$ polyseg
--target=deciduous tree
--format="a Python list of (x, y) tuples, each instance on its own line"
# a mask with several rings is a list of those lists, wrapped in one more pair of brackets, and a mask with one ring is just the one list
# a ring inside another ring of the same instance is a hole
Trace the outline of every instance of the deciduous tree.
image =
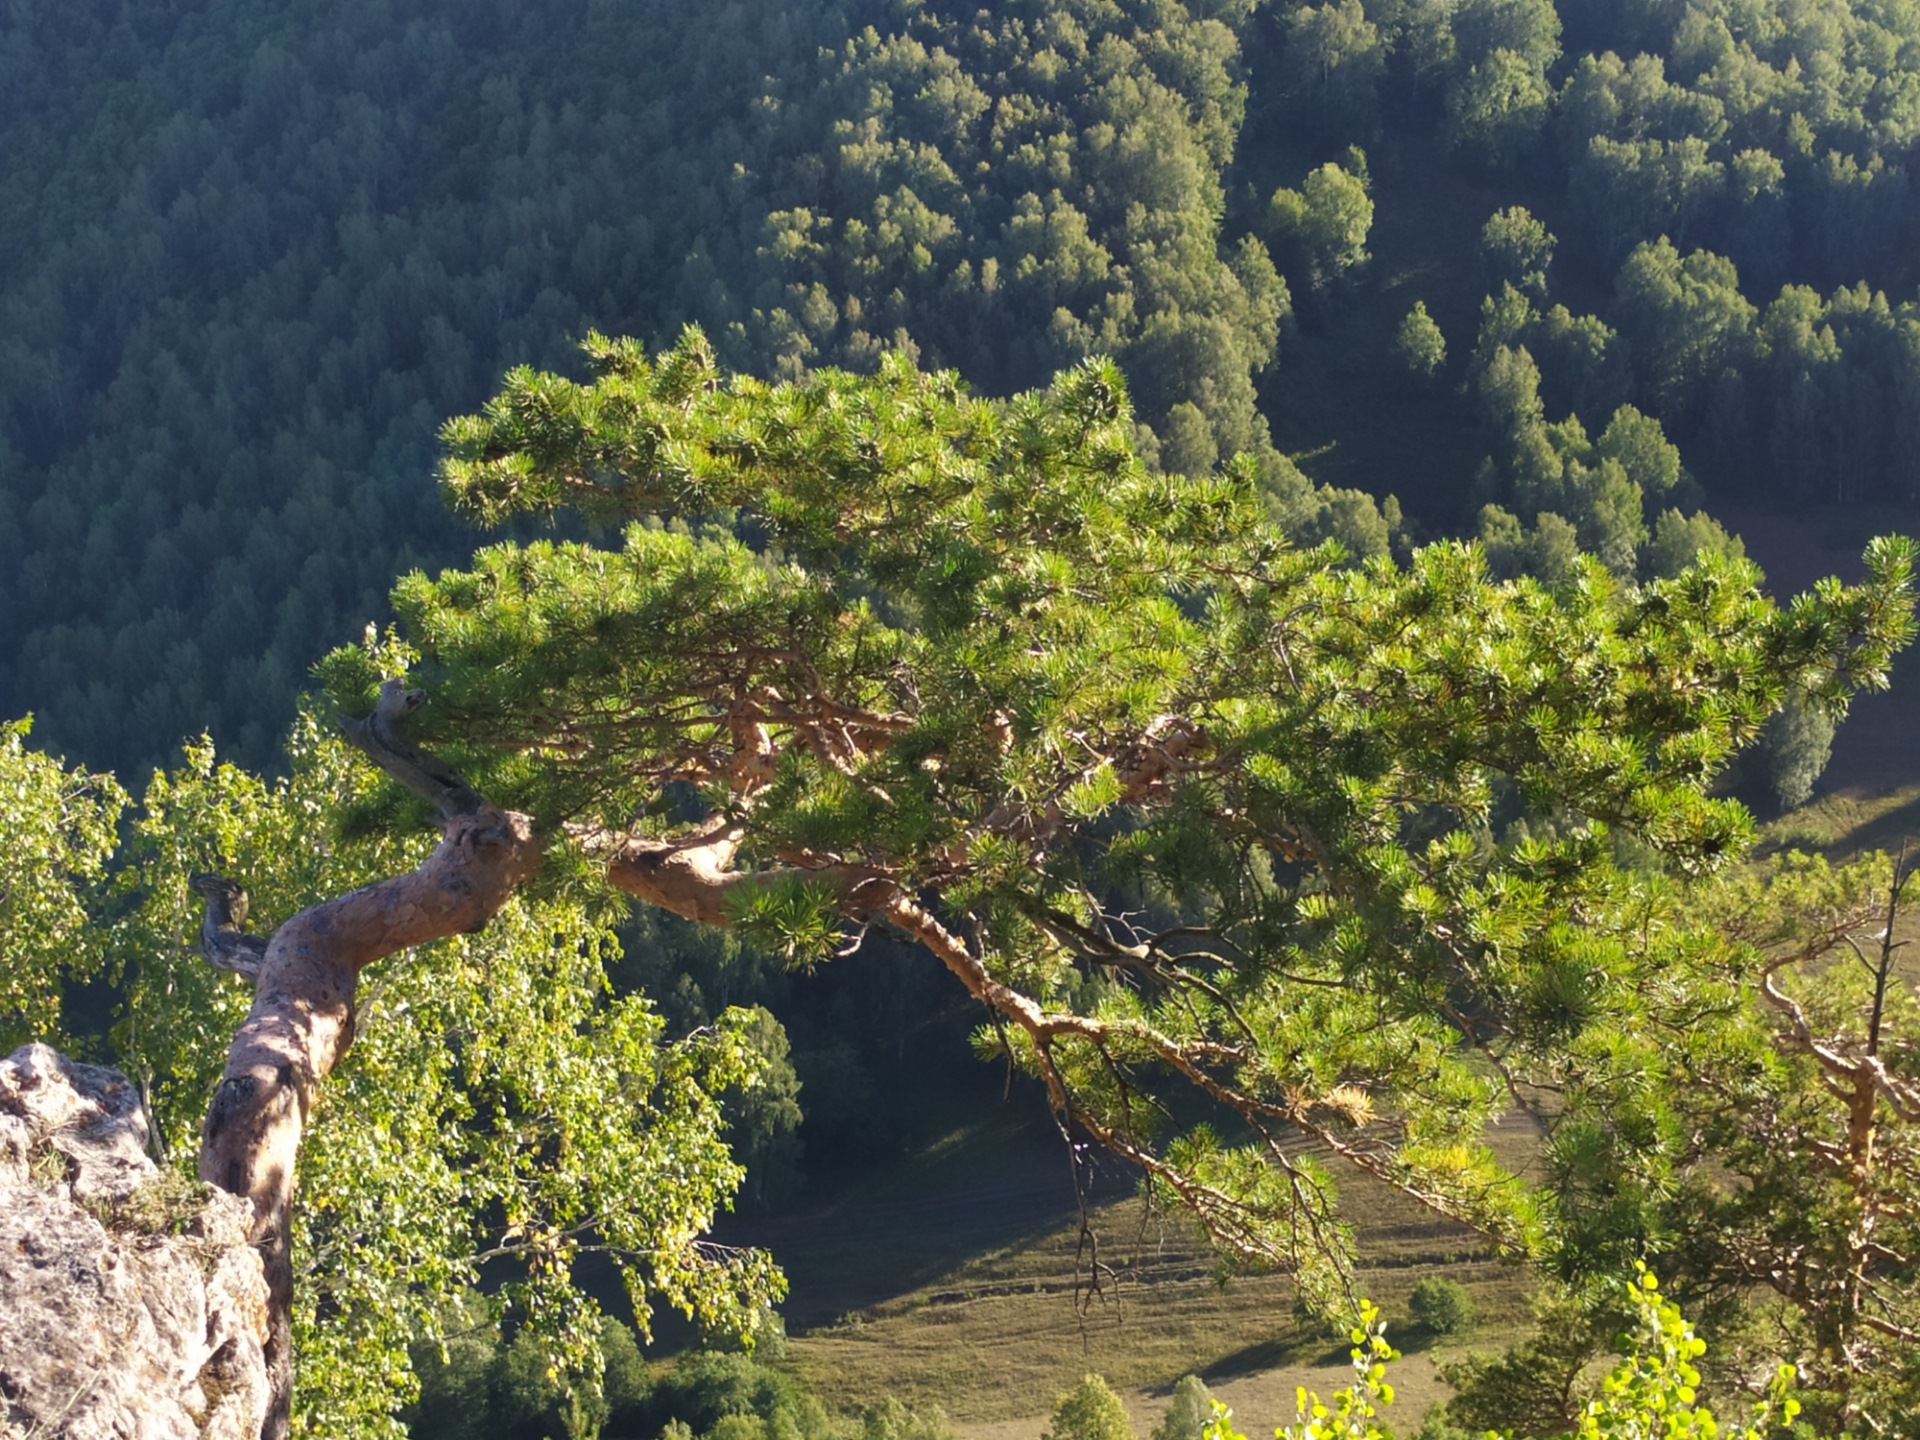
[(1421, 301), (1416, 302), (1396, 331), (1396, 352), (1410, 371), (1423, 378), (1432, 379), (1445, 364), (1446, 350), (1444, 335)]
[[(702, 1238), (742, 1177), (725, 1143), (721, 1094), (754, 1086), (764, 1062), (752, 1045), (752, 1016), (732, 1011), (688, 1038), (672, 1040), (644, 997), (609, 998), (606, 969), (617, 948), (606, 909), (554, 888), (514, 895), (538, 853), (523, 818), (477, 810), (445, 822), (437, 845), (411, 825), (352, 826), (347, 817), (375, 802), (378, 771), (309, 716), (290, 738), (291, 775), (272, 784), (216, 761), (209, 744), (192, 744), (179, 770), (155, 775), (122, 823), (111, 878), (101, 877), (122, 802), (111, 784), (16, 747), (0, 750), (9, 823), (41, 862), (34, 906), (0, 909), (0, 948), (25, 983), (6, 996), (0, 1023), (57, 1039), (59, 1014), (34, 980), (49, 936), (65, 976), (114, 983), (123, 1001), (113, 1051), (147, 1096), (160, 1156), (253, 1199), (270, 1282), (275, 1413), (266, 1434), (401, 1436), (394, 1411), (411, 1396), (409, 1345), (438, 1343), (454, 1297), (478, 1283), (482, 1264), (507, 1265), (514, 1277), (494, 1302), (513, 1305), (525, 1349), (585, 1405), (598, 1377), (602, 1328), (596, 1305), (572, 1283), (575, 1261), (597, 1251), (616, 1262), (643, 1328), (657, 1302), (690, 1310), (715, 1329), (746, 1329), (781, 1289), (766, 1256), (711, 1246)], [(405, 748), (403, 770), (438, 773), (435, 795), (461, 791), (444, 770)]]

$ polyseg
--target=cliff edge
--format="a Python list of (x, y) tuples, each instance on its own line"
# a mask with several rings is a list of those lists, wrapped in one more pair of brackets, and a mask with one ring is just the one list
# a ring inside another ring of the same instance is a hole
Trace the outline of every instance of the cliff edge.
[(191, 1440), (257, 1440), (269, 1389), (262, 1349), (267, 1323), (267, 1293), (258, 1254), (247, 1241), (248, 1205), (239, 1198), (159, 1170), (146, 1155), (148, 1131), (136, 1089), (119, 1071), (73, 1062), (47, 1046), (29, 1044), (0, 1062), (0, 1440)]

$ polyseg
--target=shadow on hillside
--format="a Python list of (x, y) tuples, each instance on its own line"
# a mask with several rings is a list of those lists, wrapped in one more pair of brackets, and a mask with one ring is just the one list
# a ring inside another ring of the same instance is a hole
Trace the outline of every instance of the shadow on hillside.
[(1275, 1338), (1252, 1343), (1219, 1357), (1198, 1373), (1201, 1379), (1211, 1385), (1282, 1369), (1340, 1364), (1348, 1361), (1350, 1348), (1347, 1342), (1329, 1337), (1323, 1332), (1295, 1328)]
[(1854, 853), (1877, 850), (1896, 853), (1904, 843), (1911, 848), (1920, 840), (1920, 794), (1904, 804), (1883, 813), (1867, 824), (1853, 831), (1847, 838), (1847, 847)]
[(1281, 1367), (1291, 1362), (1300, 1346), (1278, 1339), (1257, 1342), (1220, 1357), (1200, 1372), (1202, 1380), (1213, 1384)]
[[(788, 1275), (791, 1290), (782, 1311), (795, 1334), (869, 1311), (933, 1281), (973, 1256), (1018, 1251), (1050, 1234), (1078, 1209), (1065, 1152), (1054, 1129), (1042, 1120), (1001, 1117), (975, 1126), (799, 1214), (727, 1221), (717, 1232), (724, 1241), (770, 1249)], [(1126, 1192), (1104, 1176), (1093, 1198)]]

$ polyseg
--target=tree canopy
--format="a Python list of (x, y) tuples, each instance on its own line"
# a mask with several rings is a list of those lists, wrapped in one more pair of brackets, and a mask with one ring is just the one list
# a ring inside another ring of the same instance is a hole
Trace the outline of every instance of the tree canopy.
[[(1912, 893), (1896, 863), (1741, 869), (1753, 825), (1727, 794), (1728, 763), (1750, 748), (1787, 806), (1810, 798), (1850, 695), (1879, 685), (1909, 630), (1911, 549), (1877, 541), (1863, 583), (1770, 600), (1723, 506), (1904, 504), (1920, 491), (1920, 277), (1911, 174), (1920, 122), (1920, 11), (1911, 0), (1274, 0), (731, 0), (720, 8), (662, 4), (102, 0), (0, 23), (0, 717), (0, 797), (0, 1033), (108, 1037), (183, 1164), (236, 1033), (260, 1040), (245, 990), (181, 944), (258, 976), (364, 897), (412, 894), (480, 831), (512, 839), (513, 863), (439, 915), (490, 928), (327, 971), (294, 1101), (303, 1191), (238, 1184), (279, 1215), (310, 1428), (378, 1432), (487, 1256), (516, 1276), (498, 1365), (551, 1371), (581, 1405), (607, 1331), (570, 1276), (587, 1247), (613, 1250), (635, 1297), (744, 1329), (780, 1287), (768, 1261), (699, 1239), (730, 1194), (761, 1204), (793, 1176), (796, 1104), (836, 1095), (838, 1144), (863, 1145), (911, 1103), (844, 1040), (847, 1012), (900, 1048), (944, 981), (986, 1053), (1034, 1075), (1060, 1117), (1198, 1213), (1232, 1262), (1289, 1267), (1323, 1310), (1352, 1298), (1333, 1167), (1300, 1158), (1303, 1136), (1539, 1261), (1581, 1298), (1487, 1376), (1589, 1364), (1606, 1322), (1592, 1283), (1649, 1256), (1716, 1340), (1707, 1383), (1788, 1352), (1819, 1424), (1920, 1425), (1912, 1251), (1913, 1013), (1873, 935)], [(453, 809), (380, 778), (331, 728), (399, 694), (402, 677), (429, 698), (414, 728), (460, 772)], [(1489, 1115), (1523, 1108), (1547, 1136), (1545, 1180), (1519, 1186), (1480, 1143)], [(772, 1017), (809, 985), (838, 987), (807, 1034)], [(142, 790), (130, 777), (197, 734)]]
[[(0, 713), (36, 712), (43, 741), (93, 765), (143, 769), (204, 728), (255, 769), (270, 766), (311, 662), (383, 606), (393, 573), (458, 562), (469, 548), (425, 484), (440, 418), (476, 406), (512, 364), (563, 367), (589, 327), (667, 344), (686, 321), (702, 323), (728, 367), (780, 379), (822, 364), (867, 371), (892, 347), (1004, 398), (1095, 352), (1115, 356), (1132, 383), (1142, 458), (1187, 472), (1280, 436), (1313, 481), (1345, 492), (1334, 518), (1350, 542), (1377, 528), (1366, 507), (1397, 493), (1428, 534), (1473, 534), (1488, 502), (1539, 530), (1528, 503), (1475, 483), (1474, 463), (1506, 448), (1452, 373), (1419, 393), (1417, 424), (1379, 427), (1380, 406), (1407, 401), (1395, 329), (1418, 300), (1466, 357), (1479, 295), (1509, 282), (1540, 313), (1525, 338), (1548, 424), (1575, 413), (1590, 436), (1625, 402), (1660, 422), (1707, 493), (1632, 509), (1617, 485), (1584, 516), (1543, 507), (1618, 562), (1668, 507), (1697, 516), (1707, 501), (1902, 501), (1920, 474), (1910, 168), (1915, 21), (1910, 4), (1605, 5), (1407, 0), (1265, 6), (1149, 0), (1025, 0), (1008, 10), (897, 0), (739, 0), (712, 16), (661, 3), (525, 7), (419, 0), (180, 11), (161, 0), (19, 15), (0, 34), (0, 129), (13, 162), (0, 180), (0, 232), (14, 261), (0, 280)], [(1334, 367), (1354, 401), (1293, 413), (1328, 333), (1351, 348)], [(1506, 553), (1552, 576), (1563, 552), (1553, 524)], [(1468, 253), (1491, 215), (1503, 257)]]
[[(983, 1006), (981, 1044), (1035, 1071), (1064, 1115), (1192, 1205), (1231, 1253), (1296, 1269), (1333, 1304), (1346, 1251), (1326, 1174), (1279, 1143), (1296, 1126), (1524, 1252), (1546, 1243), (1549, 1218), (1508, 1186), (1477, 1137), (1504, 1094), (1479, 1054), (1522, 1070), (1634, 1015), (1678, 940), (1642, 932), (1644, 882), (1609, 857), (1627, 835), (1679, 873), (1709, 871), (1740, 852), (1751, 833), (1742, 807), (1707, 793), (1714, 776), (1792, 692), (1833, 708), (1883, 673), (1910, 630), (1909, 547), (1876, 543), (1864, 587), (1827, 586), (1782, 608), (1759, 595), (1750, 565), (1719, 557), (1639, 589), (1582, 560), (1561, 586), (1493, 582), (1478, 551), (1451, 545), (1350, 569), (1334, 547), (1300, 552), (1267, 519), (1251, 463), (1192, 478), (1149, 472), (1129, 452), (1132, 418), (1118, 373), (1096, 363), (1001, 406), (893, 358), (871, 379), (831, 372), (777, 387), (719, 372), (698, 333), (650, 361), (634, 344), (594, 340), (589, 385), (523, 370), (481, 414), (449, 423), (443, 481), (452, 504), (488, 518), (571, 505), (602, 526), (629, 519), (619, 549), (559, 541), (486, 547), (469, 570), (405, 579), (394, 594), (406, 644), (336, 651), (323, 670), (339, 703), (363, 706), (396, 658), (435, 695), (428, 735), (484, 789), (566, 831), (628, 893), (704, 923), (740, 927), (802, 964), (821, 963), (876, 924), (927, 945)], [(1165, 1080), (1190, 1085), (1225, 1109), (1220, 1129), (1167, 1133), (1155, 1095)], [(1501, 805), (1567, 817), (1553, 840), (1489, 843)]]

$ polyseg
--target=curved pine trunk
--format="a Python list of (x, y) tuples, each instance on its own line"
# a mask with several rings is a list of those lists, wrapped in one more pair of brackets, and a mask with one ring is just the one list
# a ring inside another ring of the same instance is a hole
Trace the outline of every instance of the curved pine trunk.
[[(417, 869), (311, 906), (280, 925), (259, 956), (256, 995), (248, 1016), (237, 1032), (205, 1122), (198, 1166), (201, 1179), (253, 1203), (253, 1238), (261, 1249), (269, 1292), (270, 1328), (266, 1351), (272, 1395), (262, 1440), (284, 1440), (290, 1428), (293, 1365), (291, 1351), (291, 1217), (297, 1156), (318, 1086), (351, 1047), (357, 975), (368, 965), (402, 949), (482, 927), (537, 868), (540, 852), (529, 817), (496, 809), (404, 740), (396, 724), (420, 699), (390, 683), (374, 718), (348, 724), (348, 736), (394, 777), (440, 806), (444, 819), (442, 840)], [(215, 951), (238, 929), (211, 910), (202, 948), (219, 964)]]

